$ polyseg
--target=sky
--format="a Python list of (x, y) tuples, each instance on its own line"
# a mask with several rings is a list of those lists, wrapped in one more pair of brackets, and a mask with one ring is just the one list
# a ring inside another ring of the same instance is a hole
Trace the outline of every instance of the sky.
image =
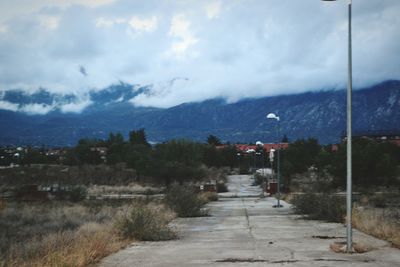
[[(85, 96), (89, 90), (99, 90), (121, 81), (129, 84), (152, 85), (151, 93), (141, 94), (130, 101), (138, 106), (170, 107), (181, 103), (200, 101), (212, 98), (225, 98), (229, 103), (245, 98), (288, 94), (316, 90), (342, 89), (347, 85), (347, 0), (339, 0), (335, 2), (324, 2), (317, 0), (134, 0), (0, 0), (0, 90), (20, 89), (32, 93), (42, 88), (60, 94), (79, 94), (84, 103), (91, 103)], [(353, 0), (353, 75), (355, 88), (365, 87), (390, 79), (400, 79), (400, 0)], [(11, 104), (0, 101), (0, 106)]]

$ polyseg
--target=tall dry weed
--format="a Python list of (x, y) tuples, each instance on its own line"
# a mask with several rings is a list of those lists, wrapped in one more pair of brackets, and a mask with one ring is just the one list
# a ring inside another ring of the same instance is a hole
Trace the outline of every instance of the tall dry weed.
[(400, 249), (400, 231), (399, 210), (384, 208), (362, 207), (357, 208), (353, 209), (352, 220), (354, 227), (366, 233), (381, 239), (387, 240)]
[(133, 238), (137, 240), (155, 241), (172, 239), (176, 237), (174, 231), (169, 227), (169, 223), (176, 215), (168, 208), (162, 205), (152, 204), (148, 204), (141, 202), (135, 202), (130, 208), (119, 215), (116, 221), (115, 226), (121, 236), (127, 238)]
[(113, 222), (116, 215), (127, 204), (122, 204), (114, 206), (106, 203), (92, 204), (88, 206), (76, 203), (60, 203), (10, 203), (2, 212), (0, 218), (0, 266), (84, 266), (88, 263), (96, 262), (102, 257), (117, 250), (130, 240), (120, 240), (113, 227)]
[(118, 250), (129, 243), (129, 240), (123, 240), (118, 238), (111, 224), (105, 224), (89, 223), (83, 225), (78, 229), (74, 231), (64, 231), (47, 235), (40, 240), (35, 238), (27, 242), (25, 247), (20, 246), (11, 250), (6, 266), (17, 266), (26, 267), (30, 266), (34, 267), (61, 266), (81, 267), (98, 262), (102, 258)]

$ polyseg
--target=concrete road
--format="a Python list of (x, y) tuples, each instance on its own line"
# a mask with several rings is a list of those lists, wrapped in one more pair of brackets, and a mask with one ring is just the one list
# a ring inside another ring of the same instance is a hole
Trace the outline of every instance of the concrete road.
[(162, 242), (140, 242), (104, 259), (101, 263), (101, 267), (122, 266), (158, 266), (163, 267), (174, 266), (367, 266), (400, 266), (400, 251), (391, 247), (385, 242), (354, 230), (354, 241), (364, 243), (374, 247), (372, 251), (362, 254), (341, 254), (330, 251), (329, 245), (335, 241), (344, 241), (345, 227), (340, 224), (303, 220), (298, 216), (292, 214), (289, 204), (282, 202), (285, 207), (278, 209), (272, 207), (277, 201), (273, 198), (262, 198), (260, 188), (251, 186), (252, 182), (250, 176), (242, 175), (229, 176), (229, 183), (228, 187), (231, 192), (222, 194), (219, 201), (208, 204), (211, 216), (207, 217), (177, 219), (175, 225), (182, 238), (177, 240)]

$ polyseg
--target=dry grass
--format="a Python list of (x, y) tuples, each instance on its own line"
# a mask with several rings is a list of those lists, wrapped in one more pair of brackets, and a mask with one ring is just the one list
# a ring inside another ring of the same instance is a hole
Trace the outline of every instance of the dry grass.
[(156, 187), (144, 186), (135, 183), (131, 183), (130, 185), (124, 186), (99, 185), (93, 185), (88, 188), (88, 194), (94, 196), (102, 195), (107, 194), (147, 194), (152, 193), (152, 194), (161, 192), (163, 188)]
[(5, 201), (4, 201), (0, 199), (0, 212), (6, 208), (6, 204)]
[(199, 194), (199, 199), (205, 204), (212, 201), (218, 201), (218, 194), (215, 192), (203, 192)]
[[(176, 217), (175, 213), (162, 204), (139, 202), (96, 202), (76, 203), (58, 202), (45, 203), (10, 203), (1, 211), (0, 222), (0, 266), (31, 266), (35, 267), (44, 266), (86, 266), (97, 262), (104, 257), (122, 248), (134, 240), (161, 240), (174, 238), (175, 234), (169, 227), (168, 223)], [(117, 222), (121, 222), (121, 218), (125, 218), (128, 223), (127, 235), (122, 235)]]
[(117, 213), (128, 204), (110, 204), (102, 203), (86, 205), (75, 203), (66, 203), (58, 202), (56, 203), (10, 203), (1, 211), (0, 222), (0, 266), (84, 266), (96, 262), (103, 257), (119, 249), (127, 243), (128, 239), (120, 239), (113, 227), (113, 222)]
[(26, 242), (23, 246), (19, 245), (11, 248), (8, 261), (5, 266), (33, 266), (37, 267), (54, 266), (86, 266), (97, 262), (102, 258), (118, 250), (129, 243), (129, 241), (120, 239), (115, 233), (111, 225), (93, 223), (89, 223), (83, 225), (75, 231), (64, 231), (47, 235), (41, 239), (35, 238)]
[(353, 210), (352, 218), (352, 222), (354, 227), (366, 233), (381, 239), (387, 240), (400, 249), (400, 210), (393, 208), (384, 208), (362, 207), (358, 207)]
[(177, 215), (170, 209), (164, 205), (160, 204), (139, 202), (136, 202), (126, 210), (120, 213), (117, 217), (115, 224), (115, 226), (120, 236), (137, 239), (135, 240), (154, 241), (167, 240), (174, 239), (176, 236), (175, 232), (169, 227), (169, 224)]

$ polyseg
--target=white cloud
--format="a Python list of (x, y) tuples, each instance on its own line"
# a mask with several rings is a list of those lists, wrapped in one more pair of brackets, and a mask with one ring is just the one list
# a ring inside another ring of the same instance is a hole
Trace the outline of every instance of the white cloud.
[(102, 17), (100, 17), (96, 19), (96, 27), (101, 28), (110, 28), (115, 25), (118, 24), (123, 24), (127, 23), (127, 19), (121, 18), (113, 18), (113, 19)]
[[(41, 87), (63, 94), (74, 93), (83, 96), (90, 90), (97, 90), (122, 81), (131, 84), (154, 84), (152, 94), (143, 94), (131, 101), (137, 105), (170, 106), (190, 101), (199, 101), (215, 97), (222, 97), (232, 101), (247, 97), (257, 97), (324, 89), (342, 88), (346, 87), (347, 41), (347, 6), (344, 0), (329, 3), (313, 0), (294, 0), (276, 1), (254, 0), (203, 0), (168, 1), (148, 0), (89, 1), (85, 0), (62, 1), (58, 0), (22, 0), (17, 3), (13, 1), (0, 1), (0, 90), (19, 88), (31, 91)], [(387, 79), (400, 79), (400, 15), (400, 0), (353, 1), (353, 75), (355, 88), (371, 85)], [(91, 75), (83, 76), (77, 69), (81, 64)], [(177, 77), (187, 77), (187, 81), (167, 83)], [(64, 110), (82, 110), (76, 105), (65, 106)], [(16, 109), (13, 105), (2, 103), (5, 108)], [(37, 20), (41, 16), (60, 19)]]
[(20, 107), (19, 110), (21, 112), (27, 113), (31, 115), (42, 115), (46, 114), (55, 108), (54, 107), (53, 105), (39, 104), (35, 103), (33, 104), (27, 104)]
[(19, 104), (11, 103), (7, 101), (0, 100), (0, 110), (4, 110), (13, 111), (18, 111), (19, 106), (17, 105)]
[(169, 35), (178, 39), (178, 40), (174, 41), (171, 47), (172, 52), (178, 56), (184, 54), (189, 47), (197, 43), (198, 39), (194, 37), (190, 30), (190, 25), (191, 25), (190, 21), (183, 14), (179, 14), (172, 17)]
[(154, 31), (157, 27), (157, 25), (158, 21), (156, 16), (153, 16), (149, 18), (142, 18), (134, 16), (129, 21), (129, 26), (136, 31), (141, 32), (150, 32)]
[(55, 7), (65, 9), (75, 5), (79, 5), (84, 6), (90, 8), (95, 8), (111, 4), (117, 1), (115, 0), (32, 0), (19, 0), (18, 2), (12, 1), (0, 1), (0, 21), (5, 21), (16, 17), (25, 16), (30, 14), (35, 13), (43, 9), (51, 8)]
[(114, 21), (111, 19), (109, 19), (101, 17), (96, 19), (96, 26), (100, 28), (106, 28), (110, 27), (114, 25)]
[(82, 111), (93, 103), (91, 100), (87, 99), (76, 102), (73, 102), (66, 104), (61, 105), (59, 108), (60, 109), (62, 113), (81, 113)]
[(7, 30), (7, 26), (0, 24), (0, 33), (6, 33), (8, 29)]
[(210, 19), (213, 19), (218, 18), (219, 15), (221, 10), (221, 3), (218, 1), (216, 1), (209, 4), (207, 4), (205, 8), (207, 17)]
[(57, 16), (50, 16), (42, 15), (38, 17), (40, 18), (39, 19), (40, 23), (42, 26), (51, 30), (54, 30), (58, 28), (59, 22), (61, 18)]
[(51, 1), (51, 3), (56, 5), (63, 6), (77, 5), (81, 5), (93, 8), (105, 5), (109, 5), (117, 1), (115, 0), (62, 0), (54, 1), (48, 0), (46, 1)]

